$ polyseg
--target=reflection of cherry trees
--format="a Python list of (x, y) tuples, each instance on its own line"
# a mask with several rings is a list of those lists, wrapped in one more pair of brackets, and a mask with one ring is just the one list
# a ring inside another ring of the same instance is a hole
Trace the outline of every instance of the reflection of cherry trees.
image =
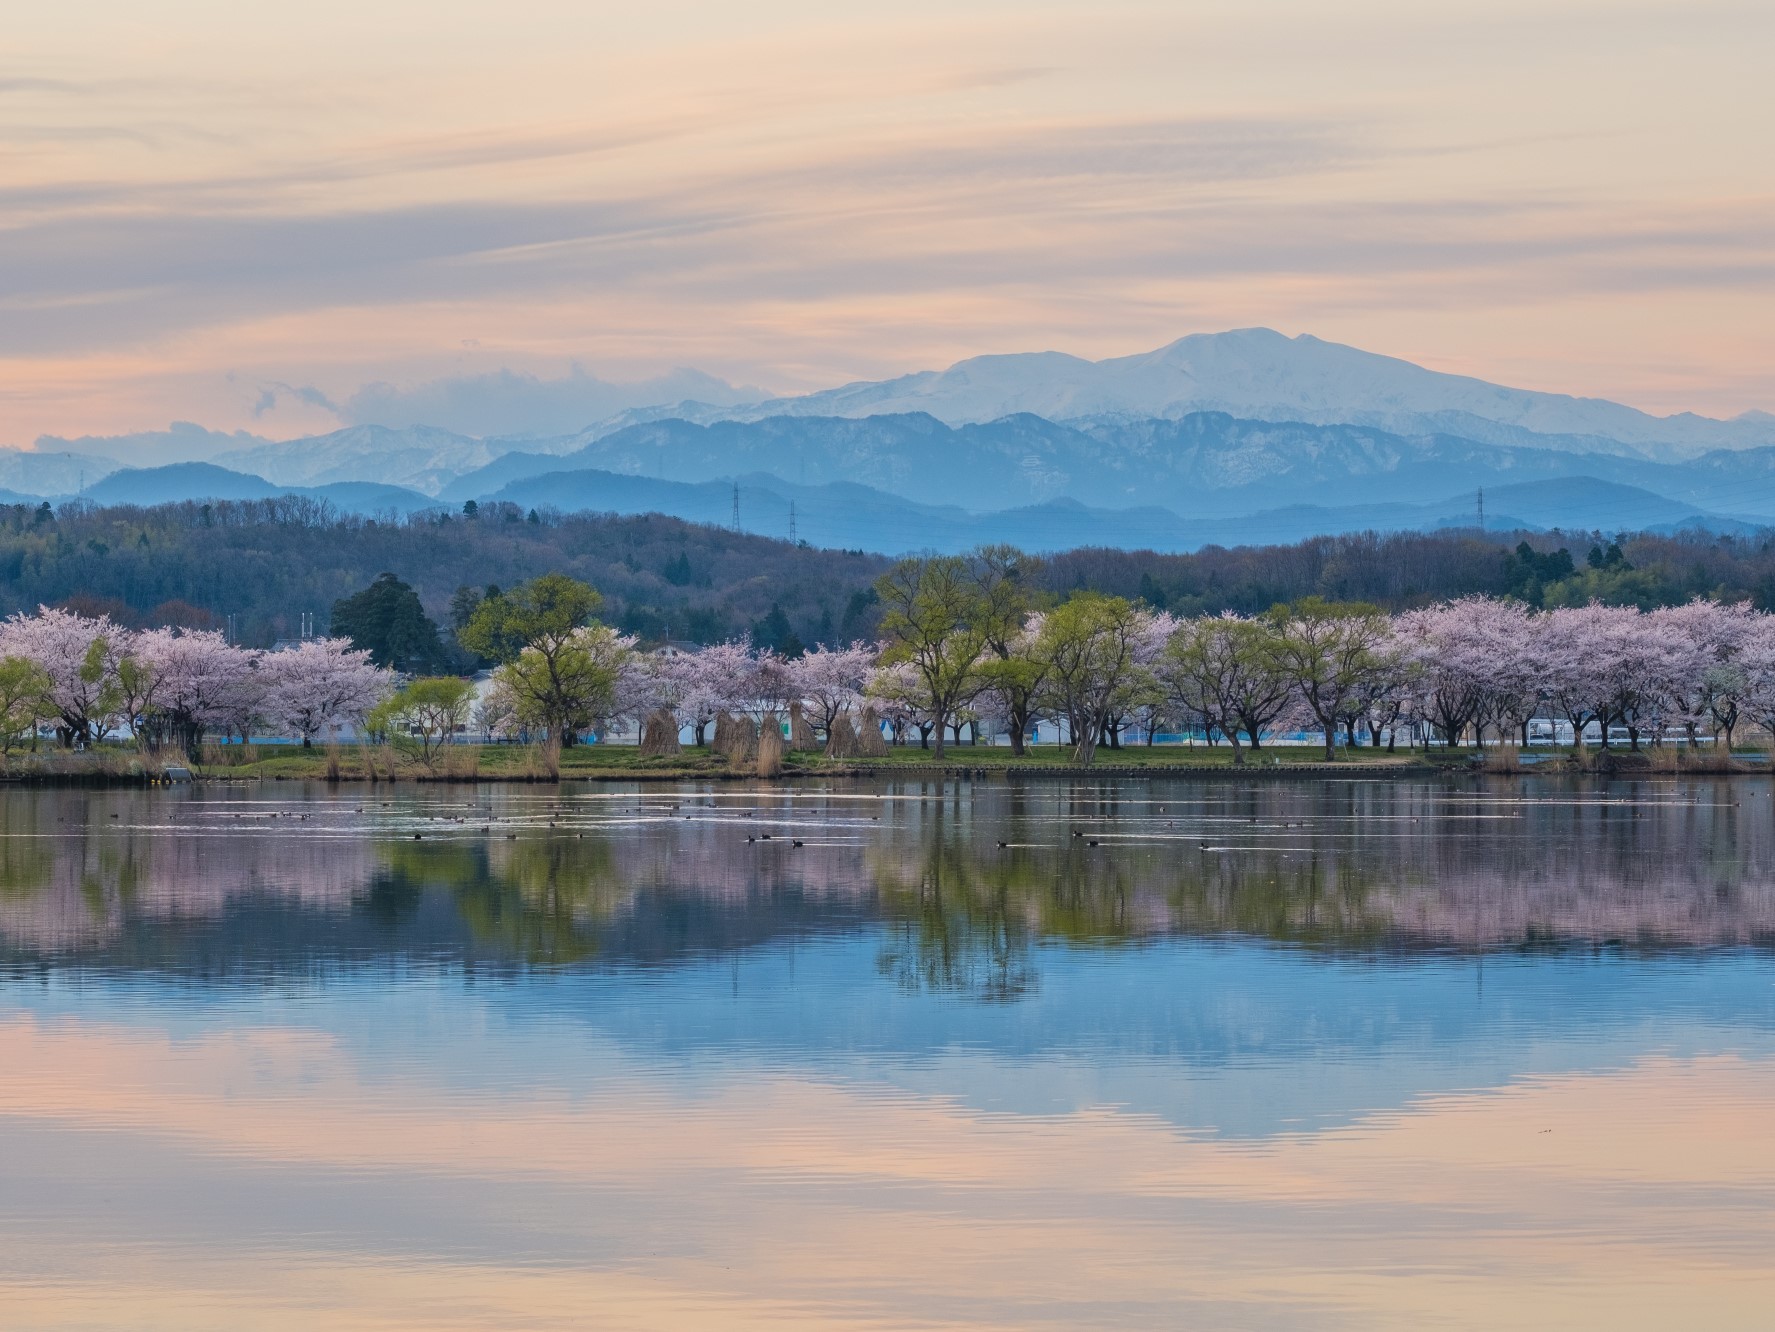
[(888, 801), (773, 789), (713, 806), (699, 791), (653, 788), (588, 806), (486, 793), (436, 816), (357, 814), (351, 802), (188, 801), (154, 792), (13, 792), (0, 804), (0, 956), (115, 956), (148, 966), (222, 925), (274, 968), (310, 966), (310, 952), (361, 920), (376, 950), (441, 961), (456, 953), (529, 965), (684, 959), (808, 932), (880, 929), (883, 971), (902, 984), (1006, 999), (1039, 982), (1039, 942), (1094, 948), (1172, 936), (1247, 936), (1330, 950), (1501, 949), (1564, 943), (1674, 949), (1723, 945), (1775, 946), (1775, 825), (1727, 780), (1588, 789), (1524, 779), (1480, 793), (1403, 782), (1260, 786), (1118, 783), (1034, 788), (902, 783)]

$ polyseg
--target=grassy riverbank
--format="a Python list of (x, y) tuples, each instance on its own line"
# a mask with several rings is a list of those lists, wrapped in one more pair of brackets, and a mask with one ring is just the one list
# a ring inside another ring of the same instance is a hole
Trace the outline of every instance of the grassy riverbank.
[[(162, 778), (168, 765), (186, 766), (199, 779), (394, 781), (500, 781), (724, 779), (757, 775), (750, 765), (737, 766), (705, 748), (688, 748), (676, 756), (643, 757), (633, 745), (581, 745), (556, 754), (541, 746), (452, 745), (426, 760), (417, 747), (403, 743), (392, 747), (299, 748), (294, 746), (208, 747), (200, 762), (188, 763), (178, 754), (144, 755), (123, 747), (107, 747), (88, 753), (13, 753), (5, 768), (7, 780), (44, 783), (139, 782)], [(875, 759), (829, 760), (815, 751), (785, 754), (782, 776), (788, 779), (880, 773), (1013, 773), (1026, 776), (1101, 774), (1300, 776), (1484, 770), (1493, 772), (1597, 770), (1635, 776), (1682, 772), (1769, 771), (1766, 755), (1740, 753), (1730, 761), (1708, 750), (1610, 751), (1605, 758), (1593, 750), (1580, 761), (1568, 751), (1488, 749), (1482, 757), (1472, 750), (1340, 750), (1334, 763), (1326, 763), (1321, 747), (1286, 746), (1246, 752), (1243, 766), (1235, 769), (1229, 746), (1130, 746), (1100, 749), (1090, 770), (1079, 767), (1068, 747), (1041, 746), (1015, 757), (1006, 746), (949, 746), (940, 761), (933, 750), (903, 746)]]

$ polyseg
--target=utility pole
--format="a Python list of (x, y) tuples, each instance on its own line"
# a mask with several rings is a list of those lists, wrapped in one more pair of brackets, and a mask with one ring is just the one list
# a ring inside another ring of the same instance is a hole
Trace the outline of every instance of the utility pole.
[(789, 538), (791, 545), (797, 545), (796, 515), (795, 504), (792, 500), (789, 509)]
[(740, 511), (739, 488), (736, 481), (733, 485), (732, 500), (732, 530), (737, 533), (740, 528)]
[(1482, 487), (1477, 490), (1477, 508), (1478, 528), (1482, 533), (1485, 529), (1484, 500), (1483, 489)]

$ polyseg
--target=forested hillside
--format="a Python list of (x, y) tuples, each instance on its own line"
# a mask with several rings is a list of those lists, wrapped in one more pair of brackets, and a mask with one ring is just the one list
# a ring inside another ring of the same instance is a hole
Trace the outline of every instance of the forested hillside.
[[(416, 589), (426, 611), (448, 634), (458, 590), (510, 585), (553, 570), (593, 584), (605, 595), (604, 619), (644, 638), (711, 642), (751, 635), (771, 642), (834, 643), (874, 635), (879, 615), (871, 585), (889, 561), (866, 553), (815, 549), (657, 516), (557, 515), (489, 504), (476, 513), (380, 521), (340, 514), (309, 499), (153, 507), (0, 506), (0, 612), (68, 603), (133, 624), (227, 625), (243, 644), (264, 644), (300, 633), (304, 613), (322, 633), (333, 605), (389, 571)], [(1535, 605), (1580, 604), (1593, 598), (1646, 608), (1704, 596), (1751, 599), (1761, 609), (1775, 608), (1775, 554), (1763, 538), (1627, 537), (1617, 546), (1598, 534), (1481, 534), (1469, 531), (1320, 538), (1287, 546), (1217, 547), (1182, 556), (1093, 548), (1054, 556), (1038, 568), (1046, 591), (1091, 587), (1185, 615), (1228, 608), (1248, 612), (1311, 593), (1398, 609), (1471, 593), (1515, 595)]]

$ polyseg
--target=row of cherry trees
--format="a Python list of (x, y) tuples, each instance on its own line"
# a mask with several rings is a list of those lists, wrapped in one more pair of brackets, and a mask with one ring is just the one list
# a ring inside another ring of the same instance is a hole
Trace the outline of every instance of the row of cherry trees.
[(815, 650), (792, 662), (731, 643), (666, 657), (634, 653), (612, 712), (633, 718), (664, 707), (701, 742), (720, 713), (779, 714), (800, 703), (810, 724), (825, 734), (840, 716), (871, 706), (900, 735), (932, 736), (985, 722), (1022, 739), (1037, 721), (1064, 729), (1082, 762), (1127, 733), (1191, 727), (1232, 745), (1237, 758), (1282, 731), (1316, 730), (1332, 756), (1337, 742), (1390, 744), (1401, 734), (1450, 743), (1489, 739), (1525, 744), (1535, 717), (1565, 723), (1580, 742), (1592, 726), (1607, 746), (1611, 730), (1625, 730), (1629, 744), (1718, 733), (1726, 745), (1745, 721), (1775, 731), (1775, 616), (1705, 600), (1649, 612), (1600, 605), (1538, 612), (1511, 601), (1474, 597), (1391, 616), (1369, 607), (1307, 599), (1258, 617), (1226, 615), (1181, 620), (1125, 601), (1086, 593), (1043, 611), (1024, 614), (998, 644), (961, 623), (922, 662), (900, 642)]
[(112, 735), (128, 736), (147, 748), (173, 743), (193, 752), (207, 734), (247, 736), (268, 726), (310, 743), (333, 727), (359, 722), (394, 686), (394, 676), (342, 638), (313, 639), (274, 653), (231, 645), (219, 631), (180, 629), (130, 630), (103, 616), (95, 618), (60, 609), (43, 608), (34, 614), (17, 614), (0, 623), (0, 726), (9, 747), (49, 724), (63, 745), (84, 747)]
[[(588, 685), (565, 713), (582, 726), (597, 727), (620, 721), (639, 722), (663, 708), (679, 726), (691, 729), (694, 744), (706, 744), (713, 724), (723, 714), (761, 719), (770, 714), (786, 715), (799, 705), (809, 725), (824, 737), (840, 716), (868, 705), (867, 689), (876, 670), (880, 646), (860, 643), (837, 649), (817, 648), (793, 659), (730, 642), (688, 651), (646, 652), (630, 636), (618, 635), (600, 625), (576, 631), (572, 640), (583, 658), (597, 668), (584, 671)], [(480, 703), (477, 723), (488, 734), (503, 734), (541, 721), (525, 707), (524, 681), (502, 673)]]
[[(1262, 616), (1180, 619), (1116, 598), (1084, 593), (1039, 610), (959, 601), (882, 643), (815, 650), (793, 660), (735, 643), (656, 653), (596, 622), (563, 628), (557, 649), (539, 638), (515, 650), (471, 720), (492, 734), (530, 728), (593, 729), (666, 711), (702, 745), (719, 716), (800, 713), (823, 740), (841, 718), (871, 708), (901, 736), (935, 737), (990, 722), (1020, 743), (1038, 721), (1064, 729), (1082, 762), (1127, 733), (1196, 727), (1242, 751), (1288, 730), (1319, 730), (1330, 754), (1338, 737), (1378, 744), (1407, 730), (1453, 743), (1470, 738), (1527, 741), (1531, 718), (1562, 720), (1580, 740), (1588, 727), (1625, 729), (1630, 743), (1717, 732), (1727, 743), (1746, 721), (1775, 731), (1775, 616), (1709, 600), (1645, 612), (1597, 605), (1537, 612), (1514, 602), (1475, 597), (1390, 616), (1369, 607), (1306, 599)], [(10, 745), (48, 723), (65, 745), (87, 745), (111, 735), (194, 749), (206, 735), (276, 730), (307, 742), (345, 724), (359, 725), (399, 682), (342, 639), (316, 639), (274, 652), (239, 648), (211, 630), (129, 630), (108, 620), (48, 608), (0, 622), (0, 728)]]

